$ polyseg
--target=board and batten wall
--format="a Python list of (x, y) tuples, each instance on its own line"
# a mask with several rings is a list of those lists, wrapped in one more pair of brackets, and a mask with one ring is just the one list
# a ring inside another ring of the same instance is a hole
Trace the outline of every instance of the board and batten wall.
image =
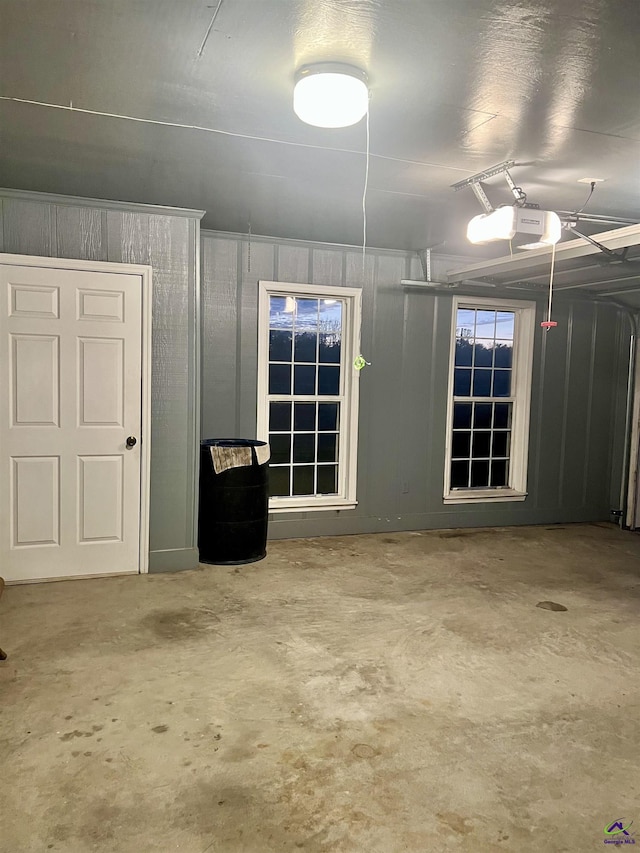
[[(544, 293), (537, 293), (538, 311), (534, 354), (528, 483), (528, 497), (524, 502), (446, 506), (443, 502), (444, 457), (452, 301), (450, 294), (401, 287), (401, 279), (422, 279), (419, 259), (411, 253), (368, 249), (363, 283), (361, 249), (272, 239), (202, 231), (202, 400), (202, 437), (256, 437), (257, 309), (258, 280), (363, 287), (362, 352), (371, 365), (362, 371), (360, 381), (357, 509), (351, 510), (277, 514), (270, 516), (270, 536), (274, 538), (438, 528), (610, 520), (610, 509), (618, 509), (622, 474), (629, 339), (628, 319), (613, 306), (578, 300), (555, 299), (554, 316), (559, 326), (545, 333), (539, 326), (546, 306)], [(452, 259), (433, 257), (434, 276), (457, 265)], [(532, 299), (531, 291), (510, 291), (509, 298)], [(496, 291), (478, 290), (479, 295), (498, 295)]]
[(160, 571), (190, 568), (197, 565), (197, 476), (199, 432), (199, 326), (197, 318), (199, 294), (199, 238), (201, 212), (0, 189), (0, 251), (5, 253), (152, 265), (153, 273), (150, 540), (149, 571)]

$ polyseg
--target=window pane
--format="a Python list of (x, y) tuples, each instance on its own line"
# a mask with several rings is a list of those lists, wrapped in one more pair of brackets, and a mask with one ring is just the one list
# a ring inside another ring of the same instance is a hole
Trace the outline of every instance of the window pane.
[(509, 454), (510, 436), (510, 432), (506, 431), (502, 431), (493, 433), (492, 457), (507, 457)]
[(321, 494), (337, 494), (337, 465), (327, 465), (325, 466), (319, 466), (317, 470), (317, 478), (318, 482), (317, 487), (317, 492)]
[(270, 461), (273, 465), (285, 463), (290, 463), (291, 439), (291, 434), (270, 434), (269, 440), (271, 455)]
[(496, 341), (495, 358), (495, 367), (509, 368), (512, 366), (513, 356), (513, 343), (506, 341)]
[(317, 334), (310, 332), (296, 329), (295, 335), (294, 358), (295, 362), (302, 362), (315, 363), (317, 359)]
[(466, 431), (464, 432), (453, 432), (452, 449), (452, 458), (470, 458), (470, 445), (471, 433)]
[(317, 458), (319, 462), (333, 462), (337, 461), (337, 456), (338, 438), (337, 434), (324, 433), (326, 434), (318, 434), (318, 445)]
[(318, 359), (320, 363), (334, 363), (338, 364), (340, 362), (341, 344), (341, 340), (339, 336), (332, 334), (320, 333), (319, 353)]
[(269, 466), (269, 496), (290, 496), (290, 466), (277, 467)]
[(271, 402), (269, 410), (269, 430), (285, 431), (291, 429), (291, 403), (283, 402)]
[(454, 410), (453, 425), (454, 429), (465, 429), (471, 427), (471, 421), (472, 403), (454, 403)]
[(270, 328), (291, 329), (293, 325), (293, 316), (295, 305), (293, 297), (275, 296), (270, 296)]
[(330, 431), (338, 429), (338, 403), (318, 403), (318, 431)]
[(475, 316), (475, 309), (470, 309), (462, 308), (457, 310), (456, 325), (456, 338), (474, 338)]
[(294, 467), (293, 472), (293, 495), (310, 495), (314, 493), (314, 465), (309, 466), (304, 466)]
[(473, 353), (473, 339), (456, 338), (455, 361), (455, 366), (471, 366)]
[(489, 460), (481, 460), (471, 462), (471, 487), (477, 488), (489, 486)]
[(454, 461), (451, 465), (451, 488), (467, 488), (469, 484), (469, 462)]
[(515, 312), (497, 312), (496, 334), (496, 338), (507, 340), (513, 340), (514, 336)]
[(473, 425), (475, 429), (489, 429), (491, 426), (492, 409), (493, 407), (491, 403), (476, 403), (474, 409), (474, 418)]
[(269, 365), (269, 394), (291, 394), (291, 367), (288, 365), (277, 365)]
[(315, 438), (314, 434), (295, 434), (293, 448), (293, 461), (297, 463), (303, 462), (313, 462), (315, 459)]
[(270, 330), (269, 361), (291, 361), (292, 337), (290, 331), (280, 330)]
[(476, 369), (473, 373), (473, 396), (487, 397), (491, 396), (491, 381), (492, 371), (489, 369)]
[(456, 368), (454, 371), (454, 396), (469, 396), (471, 389), (471, 370), (462, 368)]
[(296, 365), (294, 369), (294, 394), (299, 395), (311, 395), (315, 394), (315, 384), (316, 366), (300, 366)]
[(491, 467), (491, 481), (490, 485), (493, 487), (501, 487), (508, 486), (508, 460), (499, 460), (497, 461), (493, 461)]
[(494, 426), (496, 428), (511, 428), (511, 419), (512, 403), (495, 403)]
[(329, 299), (320, 301), (320, 316), (319, 325), (320, 333), (319, 362), (324, 363), (340, 363), (340, 358), (342, 331), (342, 301)]
[(318, 300), (309, 298), (295, 298), (295, 324), (296, 330), (306, 330), (316, 333), (318, 328)]
[(496, 370), (494, 373), (493, 392), (493, 396), (500, 397), (510, 396), (511, 388), (511, 370)]
[(316, 403), (295, 403), (294, 408), (294, 430), (299, 431), (315, 431), (316, 409)]
[(476, 323), (474, 335), (477, 338), (495, 338), (495, 330), (496, 312), (488, 310), (477, 310)]
[(331, 366), (320, 366), (318, 369), (318, 394), (335, 396), (339, 395), (340, 385), (340, 368)]
[(473, 451), (472, 456), (475, 458), (489, 457), (491, 432), (487, 431), (485, 432), (474, 432), (473, 437)]
[(474, 363), (476, 367), (491, 367), (493, 360), (493, 340), (476, 340), (474, 349), (475, 351), (475, 361)]

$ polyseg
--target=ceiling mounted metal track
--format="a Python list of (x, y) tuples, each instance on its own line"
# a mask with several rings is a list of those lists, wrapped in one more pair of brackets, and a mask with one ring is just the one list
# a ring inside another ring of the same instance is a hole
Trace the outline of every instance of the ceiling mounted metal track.
[[(487, 278), (523, 274), (550, 263), (552, 250), (550, 246), (531, 250), (512, 256), (505, 256), (495, 259), (483, 261), (450, 270), (446, 277), (449, 284), (471, 279)], [(601, 253), (601, 248), (593, 243), (600, 244), (610, 251), (625, 249), (640, 245), (640, 223), (593, 235), (594, 243), (578, 239), (557, 244), (555, 250), (555, 265), (573, 259)]]
[(512, 160), (507, 160), (488, 169), (471, 176), (456, 183), (451, 186), (456, 192), (469, 186), (471, 186), (499, 174), (503, 174), (517, 164)]

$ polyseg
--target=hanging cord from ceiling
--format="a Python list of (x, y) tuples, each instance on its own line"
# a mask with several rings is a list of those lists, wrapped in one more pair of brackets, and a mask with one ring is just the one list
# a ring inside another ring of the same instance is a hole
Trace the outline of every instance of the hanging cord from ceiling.
[[(369, 109), (370, 101), (370, 92), (367, 104), (367, 108), (365, 116), (366, 128), (365, 167), (365, 171), (362, 201), (363, 227), (362, 254), (362, 282), (363, 290), (365, 285), (366, 263), (367, 227), (367, 217), (366, 206), (369, 176), (370, 156), (370, 113)], [(360, 371), (366, 366), (371, 366), (370, 362), (366, 361), (360, 353), (355, 359), (353, 365), (355, 370)]]
[(367, 214), (366, 207), (369, 177), (370, 157), (370, 111), (369, 107), (370, 101), (370, 94), (367, 104), (367, 108), (365, 117), (366, 129), (365, 169), (365, 173), (362, 200), (363, 228), (362, 263), (362, 273), (363, 287), (365, 279), (366, 259), (367, 229)]
[(553, 285), (555, 263), (556, 243), (552, 244), (551, 265), (549, 287), (549, 295), (547, 317), (546, 321), (542, 321), (540, 326), (548, 332), (550, 328), (558, 326), (557, 323), (551, 319), (552, 313)]

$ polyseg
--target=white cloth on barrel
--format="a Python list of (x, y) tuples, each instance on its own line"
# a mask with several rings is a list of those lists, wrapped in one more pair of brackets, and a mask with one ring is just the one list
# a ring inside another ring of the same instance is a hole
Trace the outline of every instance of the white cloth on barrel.
[(219, 474), (229, 469), (237, 467), (250, 466), (252, 463), (252, 458), (251, 447), (240, 447), (218, 446), (212, 445), (210, 449), (212, 461), (215, 473)]
[(254, 447), (256, 455), (257, 463), (261, 465), (267, 462), (270, 458), (270, 447), (268, 443), (263, 445), (259, 445)]

